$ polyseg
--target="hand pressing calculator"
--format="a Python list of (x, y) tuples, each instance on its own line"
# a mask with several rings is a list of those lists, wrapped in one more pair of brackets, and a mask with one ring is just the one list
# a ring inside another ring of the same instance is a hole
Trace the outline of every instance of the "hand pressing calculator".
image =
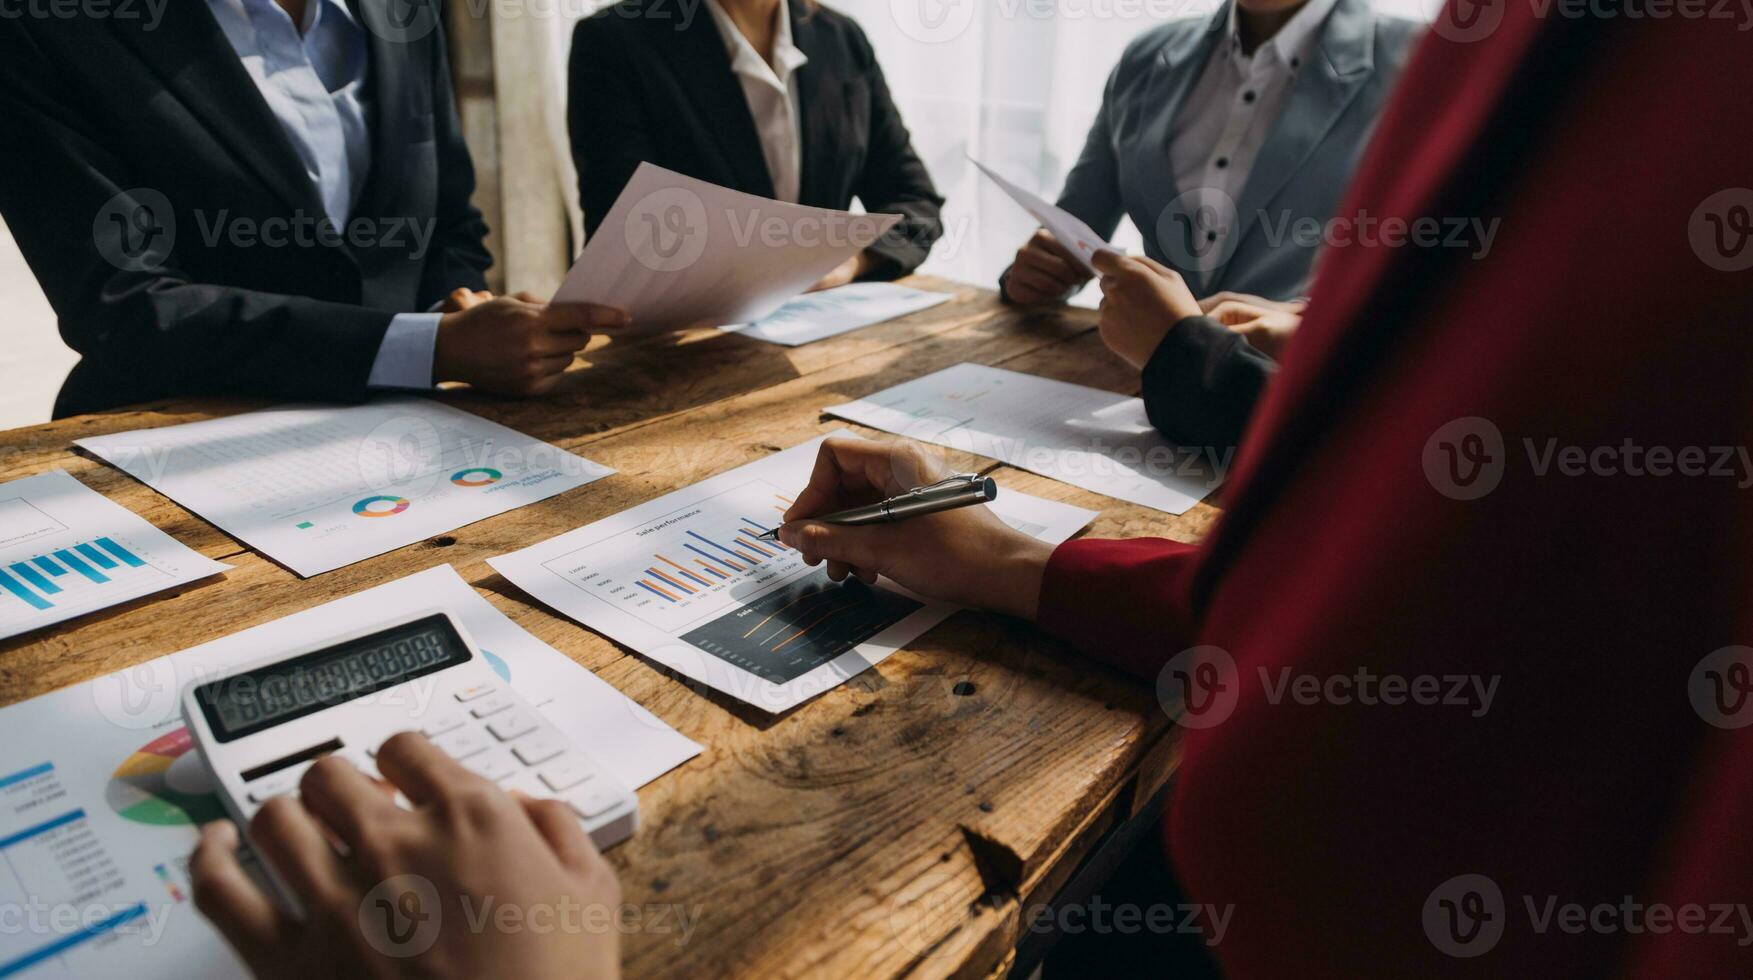
[(638, 825), (637, 798), (493, 672), (461, 624), (445, 612), (435, 610), (387, 627), (376, 627), (285, 651), (270, 660), (188, 686), (182, 698), (183, 717), (232, 817), (243, 827), (268, 798), (296, 792), (303, 773), (317, 758), (341, 755), (372, 778), (381, 778), (373, 760), (378, 746), (397, 732), (418, 730), (471, 771), (504, 787), (535, 797), (559, 799), (571, 807), (600, 849), (631, 837)]

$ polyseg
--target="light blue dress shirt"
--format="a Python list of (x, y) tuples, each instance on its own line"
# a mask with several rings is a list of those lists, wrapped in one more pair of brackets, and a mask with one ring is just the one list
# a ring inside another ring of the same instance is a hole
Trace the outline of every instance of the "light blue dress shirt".
[[(371, 165), (371, 147), (363, 96), (369, 64), (365, 31), (342, 0), (308, 0), (304, 24), (300, 28), (274, 0), (207, 0), (211, 10), (270, 109), (282, 125), (336, 227), (344, 228)], [(367, 383), (378, 388), (432, 388), (433, 357), (440, 314), (408, 313), (393, 317), (373, 364)]]

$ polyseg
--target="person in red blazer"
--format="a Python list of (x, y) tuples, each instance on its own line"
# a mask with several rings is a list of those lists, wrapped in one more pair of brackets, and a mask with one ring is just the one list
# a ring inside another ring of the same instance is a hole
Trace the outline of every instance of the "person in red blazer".
[[(837, 575), (887, 576), (918, 591), (1024, 617), (1149, 683), (1185, 722), (1185, 757), (1167, 811), (1168, 853), (1191, 900), (1234, 910), (1215, 956), (1230, 977), (1746, 975), (1753, 971), (1752, 736), (1753, 620), (1753, 383), (1753, 41), (1719, 18), (1564, 17), (1556, 6), (1453, 2), (1409, 66), (1341, 214), (1502, 220), (1488, 255), (1437, 247), (1340, 246), (1319, 267), (1308, 316), (1244, 441), (1221, 522), (1199, 546), (1164, 540), (1074, 541), (1049, 552), (976, 508), (873, 529), (789, 522), (782, 538)], [(917, 446), (830, 442), (792, 520), (928, 481), (938, 464)]]
[[(921, 592), (1026, 617), (1150, 683), (1188, 729), (1165, 831), (1176, 870), (1191, 900), (1228, 911), (1217, 957), (1230, 976), (1746, 976), (1752, 974), (1753, 668), (1753, 385), (1753, 180), (1753, 42), (1705, 5), (1668, 7), (1669, 18), (1622, 18), (1610, 2), (1577, 19), (1565, 5), (1453, 1), (1404, 76), (1342, 214), (1503, 219), (1490, 253), (1359, 244), (1334, 250), (1318, 273), (1310, 310), (1243, 444), (1224, 518), (1207, 541), (1077, 541), (1050, 550), (975, 508), (878, 528), (840, 528), (802, 519), (928, 481), (942, 466), (917, 445), (829, 441), (782, 537), (836, 577), (886, 575)], [(615, 976), (614, 937), (442, 932), (425, 957), (393, 959), (357, 940), (363, 876), (329, 845), (324, 827), (379, 866), (424, 876), (452, 899), (469, 880), (526, 903), (566, 895), (618, 902), (613, 876), (568, 815), (545, 804), (517, 803), (412, 735), (385, 747), (379, 766), (424, 809), (403, 812), (338, 759), (313, 766), (296, 800), (262, 810), (251, 836), (314, 913), (293, 923), (241, 871), (228, 824), (210, 826), (191, 864), (197, 902), (260, 974)], [(1120, 268), (1112, 291), (1136, 298), (1160, 286)]]

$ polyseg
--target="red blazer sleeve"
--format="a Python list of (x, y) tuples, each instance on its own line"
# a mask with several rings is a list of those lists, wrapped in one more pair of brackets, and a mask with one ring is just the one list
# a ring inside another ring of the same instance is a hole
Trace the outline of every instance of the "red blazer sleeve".
[(1093, 657), (1146, 680), (1154, 680), (1165, 662), (1191, 642), (1194, 626), (1191, 613), (1192, 575), (1199, 549), (1194, 545), (1154, 538), (1120, 540), (1081, 540), (1064, 543), (1053, 552), (1045, 576), (1037, 614), (1038, 625)]

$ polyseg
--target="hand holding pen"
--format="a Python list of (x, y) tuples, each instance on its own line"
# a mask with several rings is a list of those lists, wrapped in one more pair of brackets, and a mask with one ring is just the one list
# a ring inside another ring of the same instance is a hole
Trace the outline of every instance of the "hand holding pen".
[(979, 476), (955, 478), (940, 460), (917, 443), (838, 438), (824, 442), (808, 486), (801, 492), (778, 531), (778, 540), (799, 551), (810, 566), (826, 562), (828, 576), (838, 582), (851, 575), (873, 584), (879, 575), (924, 596), (1032, 618), (1039, 594), (1041, 578), (1052, 547), (1008, 526), (987, 506), (972, 506), (992, 499), (997, 487)]
[[(864, 526), (893, 522), (990, 502), (996, 498), (998, 490), (995, 480), (974, 474), (957, 474), (927, 485), (918, 487), (876, 503), (847, 509), (811, 519), (824, 523), (845, 526)], [(778, 541), (781, 529), (776, 528), (757, 535), (757, 540)]]

